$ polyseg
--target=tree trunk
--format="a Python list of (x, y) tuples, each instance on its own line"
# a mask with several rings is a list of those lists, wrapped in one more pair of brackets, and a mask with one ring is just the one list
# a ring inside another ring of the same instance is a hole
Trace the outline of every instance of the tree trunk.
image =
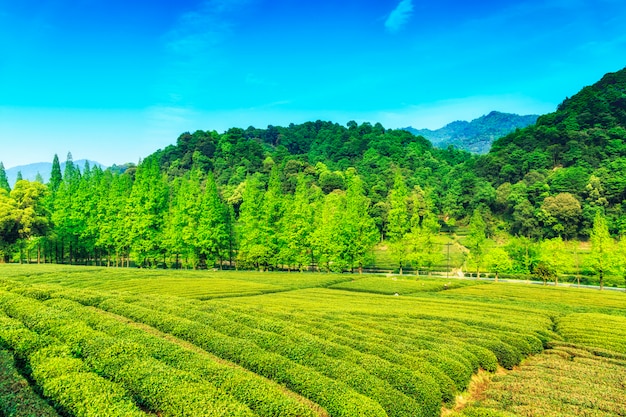
[(600, 274), (600, 290), (603, 290), (604, 278), (604, 273), (601, 269)]

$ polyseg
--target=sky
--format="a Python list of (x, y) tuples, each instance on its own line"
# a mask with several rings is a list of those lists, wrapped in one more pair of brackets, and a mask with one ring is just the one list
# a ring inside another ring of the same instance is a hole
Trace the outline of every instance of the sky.
[(262, 127), (319, 120), (381, 123), (386, 127), (438, 128), (456, 120), (471, 120), (494, 110), (523, 114), (544, 114), (552, 111), (566, 97), (599, 80), (605, 74), (626, 67), (626, 4), (621, 0), (483, 0), (375, 0), (177, 0), (0, 0), (0, 160), (7, 168), (35, 162), (51, 161), (56, 152), (62, 161), (70, 151), (75, 159), (90, 159), (106, 165), (134, 162), (175, 142), (183, 131), (209, 130), (224, 131), (231, 127)]

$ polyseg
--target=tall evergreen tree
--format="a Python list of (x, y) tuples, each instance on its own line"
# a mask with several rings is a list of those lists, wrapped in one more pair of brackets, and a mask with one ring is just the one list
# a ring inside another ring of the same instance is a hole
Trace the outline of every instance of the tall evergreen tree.
[(342, 272), (347, 265), (344, 255), (345, 251), (345, 241), (341, 239), (342, 233), (342, 225), (345, 209), (345, 192), (337, 189), (323, 197), (323, 203), (316, 211), (315, 229), (312, 235), (313, 250), (315, 254), (319, 268), (328, 271)]
[(403, 268), (407, 262), (407, 248), (403, 240), (409, 229), (408, 198), (408, 191), (403, 177), (399, 170), (396, 170), (393, 187), (388, 196), (389, 204), (389, 210), (387, 218), (387, 233), (386, 238), (393, 261), (398, 265), (400, 274), (403, 274)]
[(614, 270), (616, 265), (615, 258), (615, 242), (610, 236), (605, 216), (599, 209), (594, 217), (593, 228), (590, 235), (591, 247), (591, 252), (586, 260), (589, 268), (595, 272), (599, 280), (600, 288), (603, 289), (605, 276)]
[(168, 205), (168, 187), (156, 159), (150, 157), (137, 167), (135, 181), (127, 204), (126, 217), (126, 229), (129, 236), (132, 251), (139, 265), (153, 267), (166, 256), (163, 231)]
[(280, 244), (279, 261), (290, 269), (295, 266), (302, 271), (305, 265), (309, 264), (313, 255), (312, 240), (311, 240), (314, 227), (314, 210), (312, 205), (316, 193), (312, 188), (304, 175), (300, 174), (297, 179), (297, 183), (295, 193), (292, 198), (287, 199), (285, 205), (285, 211), (280, 229)]
[(480, 278), (480, 269), (483, 263), (483, 259), (485, 252), (485, 247), (487, 242), (486, 231), (486, 225), (481, 213), (478, 209), (475, 209), (469, 224), (469, 232), (467, 238), (467, 243), (466, 245), (470, 251), (469, 256), (470, 263), (476, 268), (476, 276)]
[(267, 239), (265, 235), (266, 229), (263, 224), (264, 202), (264, 194), (260, 180), (258, 175), (252, 175), (246, 180), (242, 203), (240, 207), (239, 220), (237, 227), (239, 246), (238, 254), (237, 258), (238, 262), (238, 266), (247, 267), (253, 266), (257, 268), (261, 268), (269, 263), (268, 251), (266, 245)]
[(361, 274), (364, 264), (371, 255), (372, 248), (378, 241), (378, 233), (376, 225), (369, 212), (370, 205), (370, 201), (365, 195), (363, 182), (354, 170), (348, 170), (348, 187), (346, 191), (346, 206), (341, 227), (345, 248), (345, 258), (347, 264), (351, 269), (356, 266)]
[(275, 164), (271, 171), (267, 190), (264, 195), (262, 209), (262, 220), (261, 227), (264, 229), (262, 234), (266, 251), (266, 258), (268, 263), (273, 266), (277, 266), (278, 261), (279, 245), (279, 240), (281, 220), (284, 212), (284, 205), (282, 191), (282, 185), (280, 177), (280, 171)]
[(55, 154), (53, 160), (51, 174), (49, 184), (50, 190), (51, 188), (52, 193), (56, 193), (62, 181), (62, 176), (61, 169), (58, 156), (59, 155)]
[(0, 189), (2, 189), (8, 192), (12, 191), (11, 190), (6, 173), (5, 168), (2, 162), (0, 162)]
[(68, 153), (63, 178), (56, 191), (53, 196), (53, 212), (52, 217), (57, 242), (60, 248), (59, 255), (61, 263), (65, 260), (66, 248), (68, 257), (70, 263), (74, 262), (78, 256), (79, 237), (83, 230), (84, 225), (80, 214), (79, 201), (77, 198), (80, 186), (80, 172), (73, 162), (71, 153)]
[(196, 238), (201, 255), (206, 258), (206, 262), (214, 264), (218, 260), (221, 267), (226, 256), (225, 252), (228, 246), (229, 235), (228, 224), (228, 209), (221, 199), (217, 187), (213, 174), (209, 172), (204, 183), (204, 189), (200, 197), (200, 213)]

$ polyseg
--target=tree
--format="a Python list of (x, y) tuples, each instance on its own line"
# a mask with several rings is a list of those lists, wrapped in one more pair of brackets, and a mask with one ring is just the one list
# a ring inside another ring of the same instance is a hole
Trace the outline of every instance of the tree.
[(265, 236), (266, 229), (263, 225), (262, 217), (264, 212), (264, 194), (262, 190), (262, 185), (258, 174), (249, 177), (246, 181), (239, 213), (239, 221), (237, 225), (237, 232), (239, 244), (239, 248), (237, 258), (238, 262), (238, 266), (246, 267), (253, 266), (260, 268), (269, 263), (269, 253), (265, 244), (267, 240)]
[(341, 228), (343, 241), (344, 241), (346, 262), (350, 268), (358, 267), (359, 273), (362, 273), (363, 266), (374, 245), (378, 242), (378, 233), (375, 222), (369, 214), (370, 200), (365, 196), (363, 182), (354, 170), (348, 170), (348, 187), (346, 193), (346, 207)]
[(279, 229), (284, 211), (284, 207), (282, 191), (282, 183), (280, 177), (280, 169), (275, 165), (271, 170), (267, 190), (264, 194), (262, 207), (260, 228), (263, 227), (262, 242), (266, 251), (266, 265), (277, 266), (278, 261), (279, 245)]
[(10, 197), (15, 201), (15, 210), (18, 229), (18, 235), (22, 243), (26, 243), (31, 239), (36, 237), (45, 235), (49, 224), (47, 211), (43, 203), (47, 190), (46, 186), (37, 182), (32, 182), (24, 180), (16, 181), (15, 188), (11, 191)]
[(487, 252), (484, 258), (484, 262), (489, 270), (495, 272), (495, 282), (498, 282), (499, 275), (500, 273), (509, 271), (512, 267), (513, 263), (511, 259), (505, 249), (499, 246), (496, 246)]
[(513, 237), (506, 246), (505, 249), (509, 255), (513, 263), (512, 268), (512, 272), (518, 274), (530, 274), (534, 269), (539, 260), (538, 244), (527, 237), (522, 236), (522, 237)]
[(543, 262), (539, 262), (535, 267), (533, 271), (533, 274), (539, 278), (543, 280), (545, 286), (548, 280), (552, 280), (555, 276), (555, 273), (553, 269), (548, 265)]
[(480, 278), (480, 269), (482, 265), (487, 240), (486, 233), (486, 225), (479, 210), (475, 209), (469, 223), (469, 232), (467, 238), (467, 243), (466, 245), (470, 252), (469, 257), (470, 263), (474, 265), (476, 269), (476, 276)]
[(387, 234), (386, 236), (391, 254), (394, 261), (399, 267), (400, 274), (403, 274), (403, 268), (407, 260), (407, 248), (403, 240), (405, 235), (409, 229), (408, 206), (408, 191), (402, 175), (399, 170), (396, 170), (393, 187), (388, 196), (389, 205), (389, 209), (387, 217)]
[(4, 189), (0, 189), (0, 260), (5, 263), (9, 261), (10, 253), (10, 246), (14, 244), (19, 237), (19, 233), (17, 213), (15, 200), (9, 197), (9, 194)]
[(227, 208), (221, 199), (213, 176), (210, 171), (204, 183), (204, 189), (200, 197), (200, 214), (196, 239), (202, 255), (206, 257), (207, 262), (214, 263), (219, 260), (221, 268), (223, 259), (223, 252), (227, 247), (229, 236), (227, 215), (228, 216)]
[(6, 173), (5, 168), (2, 162), (0, 162), (0, 189), (7, 191), (5, 192), (10, 192), (11, 190)]
[(158, 260), (165, 256), (164, 233), (164, 227), (168, 204), (168, 185), (160, 171), (157, 159), (149, 158), (137, 167), (135, 179), (126, 209), (126, 230), (132, 251), (135, 255), (138, 265), (151, 267), (156, 266)]
[(49, 184), (50, 189), (52, 193), (56, 193), (62, 181), (62, 175), (58, 156), (59, 155), (55, 154), (53, 160), (51, 174)]
[(308, 264), (313, 254), (311, 237), (313, 233), (314, 212), (313, 210), (312, 201), (315, 197), (315, 191), (311, 189), (309, 184), (304, 174), (299, 174), (297, 178), (297, 183), (295, 193), (292, 198), (286, 200), (285, 213), (282, 219), (282, 224), (280, 228), (281, 234), (280, 241), (281, 239), (279, 258), (282, 264), (287, 265), (289, 270), (292, 266), (296, 266), (302, 271), (304, 265)]
[(622, 236), (618, 244), (617, 254), (616, 258), (617, 262), (616, 265), (617, 269), (624, 280), (624, 287), (626, 292), (626, 237)]
[(603, 289), (605, 275), (610, 272), (615, 268), (614, 249), (614, 242), (609, 233), (605, 217), (599, 209), (595, 216), (593, 226), (590, 237), (591, 245), (591, 252), (587, 258), (587, 266), (598, 276), (599, 280), (600, 288)]
[(581, 205), (577, 198), (572, 193), (560, 193), (553, 197), (546, 197), (541, 206), (541, 212), (544, 225), (550, 229), (549, 234), (554, 236), (571, 237), (576, 236), (582, 213)]
[(80, 215), (80, 205), (77, 199), (80, 187), (80, 172), (73, 162), (71, 153), (68, 153), (63, 179), (56, 190), (53, 190), (53, 207), (52, 220), (56, 237), (60, 242), (60, 259), (63, 263), (65, 259), (65, 249), (67, 246), (70, 264), (77, 259), (78, 255), (79, 237), (82, 232), (85, 225)]
[(102, 191), (98, 192), (104, 197), (98, 202), (97, 208), (98, 212), (98, 236), (96, 243), (107, 252), (107, 266), (111, 266), (111, 255), (115, 254), (115, 266), (123, 266), (125, 257), (129, 261), (127, 257), (131, 244), (131, 235), (128, 229), (127, 216), (130, 215), (129, 210), (129, 198), (132, 191), (132, 177), (127, 173), (119, 175), (115, 175), (108, 169), (104, 175), (99, 187)]
[(568, 259), (566, 246), (561, 237), (551, 239), (542, 241), (540, 245), (539, 260), (548, 268), (552, 271), (556, 285), (558, 285), (558, 276), (563, 273), (569, 264)]
[(166, 223), (164, 227), (164, 238), (163, 243), (175, 258), (174, 265), (178, 267), (181, 254), (185, 264), (191, 265), (194, 269), (198, 267), (200, 262), (200, 250), (197, 237), (201, 232), (199, 225), (201, 213), (201, 173), (195, 168), (170, 183), (170, 193), (168, 214)]
[(410, 232), (406, 234), (403, 240), (408, 249), (407, 258), (416, 268), (419, 276), (420, 269), (426, 269), (430, 275), (434, 266), (444, 258), (441, 250), (441, 246), (437, 239), (441, 228), (440, 224), (437, 217), (432, 211), (433, 204), (428, 194), (421, 187), (416, 186), (412, 193), (411, 199), (412, 213), (410, 224)]
[(323, 203), (316, 213), (315, 228), (312, 237), (313, 249), (319, 264), (326, 271), (342, 272), (346, 266), (345, 258), (342, 255), (346, 250), (343, 239), (339, 238), (342, 234), (342, 223), (345, 207), (345, 192), (341, 190), (336, 190), (324, 196)]

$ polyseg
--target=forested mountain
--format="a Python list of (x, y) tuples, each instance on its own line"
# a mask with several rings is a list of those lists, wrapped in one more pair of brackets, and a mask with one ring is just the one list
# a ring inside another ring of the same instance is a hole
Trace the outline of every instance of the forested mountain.
[(457, 121), (450, 123), (443, 127), (435, 130), (425, 129), (416, 129), (410, 126), (404, 129), (416, 135), (424, 137), (433, 143), (433, 145), (439, 148), (446, 148), (451, 145), (457, 148), (465, 150), (473, 153), (484, 154), (489, 151), (494, 140), (504, 136), (518, 129), (534, 124), (539, 116), (535, 115), (526, 115), (522, 116), (515, 114), (493, 111), (488, 114), (475, 119), (470, 122), (464, 121)]
[[(156, 152), (146, 159), (155, 159), (163, 171), (171, 178), (182, 175), (195, 165), (214, 173), (215, 179), (227, 198), (237, 198), (236, 189), (250, 175), (257, 173), (266, 181), (272, 168), (276, 166), (285, 192), (295, 191), (297, 175), (304, 174), (326, 194), (336, 189), (346, 190), (346, 170), (353, 167), (364, 182), (365, 192), (375, 205), (384, 201), (393, 183), (394, 171), (399, 170), (406, 179), (409, 187), (418, 185), (432, 193), (435, 201), (443, 203), (446, 192), (464, 175), (460, 173), (449, 175), (461, 162), (471, 162), (474, 158), (469, 153), (453, 149), (440, 150), (422, 137), (417, 137), (403, 130), (388, 130), (378, 123), (373, 126), (368, 123), (358, 124), (352, 121), (345, 126), (330, 122), (317, 121), (285, 127), (271, 126), (265, 129), (250, 127), (246, 129), (233, 128), (224, 133), (197, 131), (192, 134), (186, 133), (179, 137), (176, 144)], [(474, 198), (472, 191), (476, 185), (474, 179), (463, 186), (467, 192), (463, 204), (473, 209), (478, 202), (470, 203)], [(458, 212), (457, 203), (450, 210)]]
[(544, 224), (543, 235), (562, 235), (569, 237), (588, 233), (594, 214), (599, 207), (609, 214), (611, 231), (626, 233), (626, 69), (606, 75), (596, 84), (584, 88), (574, 96), (563, 101), (555, 112), (540, 117), (535, 125), (514, 132), (494, 142), (489, 154), (482, 156), (476, 166), (476, 173), (497, 188), (497, 196), (493, 208), (504, 217), (513, 232), (528, 235), (537, 235), (537, 224)]
[[(386, 129), (380, 124), (349, 122), (346, 126), (324, 121), (246, 129), (232, 128), (223, 133), (201, 130), (180, 135), (176, 144), (147, 156), (140, 164), (106, 169), (75, 164), (69, 154), (64, 169), (55, 156), (49, 182), (20, 180), (12, 188), (0, 163), (0, 250), (5, 260), (29, 258), (28, 253), (59, 262), (97, 261), (120, 265), (208, 266), (236, 262), (238, 267), (301, 269), (313, 265), (320, 270), (349, 271), (366, 265), (375, 245), (382, 242), (390, 259), (399, 270), (405, 267), (430, 270), (442, 259), (440, 231), (453, 232), (458, 222), (467, 234), (458, 244), (467, 268), (524, 273), (559, 270), (556, 254), (565, 252), (565, 239), (591, 239), (592, 255), (587, 269), (603, 276), (609, 263), (615, 269), (626, 256), (626, 243), (621, 246), (625, 255), (608, 262), (606, 253), (619, 251), (612, 237), (626, 234), (626, 70), (614, 73), (563, 102), (556, 112), (540, 117), (536, 125), (520, 129), (496, 141), (488, 155), (478, 156), (453, 148), (437, 149), (426, 139), (403, 130)], [(593, 247), (601, 247), (601, 252), (593, 256)]]

